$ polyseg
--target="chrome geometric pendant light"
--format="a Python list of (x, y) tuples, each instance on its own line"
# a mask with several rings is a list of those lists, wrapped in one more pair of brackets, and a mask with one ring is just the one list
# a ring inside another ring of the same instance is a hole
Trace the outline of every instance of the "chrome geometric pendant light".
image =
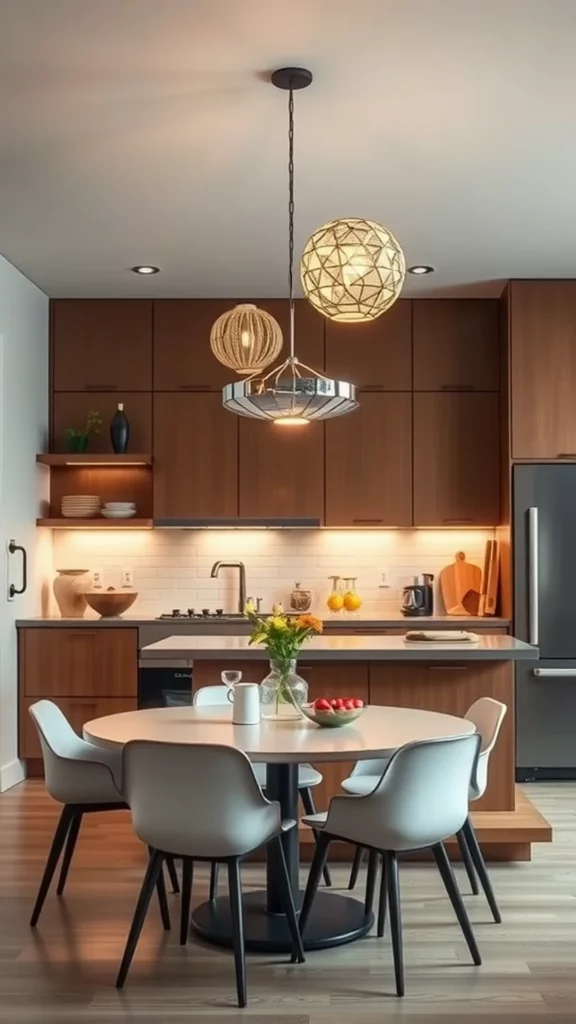
[(288, 358), (262, 376), (259, 372), (241, 381), (223, 387), (223, 406), (241, 416), (271, 421), (283, 426), (300, 426), (316, 420), (322, 420), (342, 415), (357, 408), (355, 386), (349, 382), (331, 379), (300, 362), (295, 353), (295, 313), (293, 272), (294, 248), (294, 91), (306, 88), (312, 81), (312, 72), (302, 68), (282, 68), (272, 74), (271, 79), (273, 86), (289, 92), (288, 112), (289, 116), (289, 276), (290, 345)]

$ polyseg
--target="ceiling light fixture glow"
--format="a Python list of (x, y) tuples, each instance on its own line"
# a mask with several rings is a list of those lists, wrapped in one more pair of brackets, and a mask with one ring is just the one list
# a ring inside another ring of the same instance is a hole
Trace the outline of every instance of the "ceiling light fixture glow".
[(160, 272), (160, 268), (154, 266), (148, 265), (143, 265), (141, 266), (135, 266), (131, 268), (132, 272), (141, 275), (152, 275), (156, 274)]
[[(350, 383), (329, 378), (300, 362), (295, 353), (295, 313), (293, 268), (294, 254), (294, 91), (306, 88), (312, 81), (311, 71), (301, 68), (283, 68), (274, 72), (271, 77), (272, 85), (289, 93), (288, 168), (289, 190), (288, 205), (289, 241), (288, 281), (289, 285), (290, 345), (288, 358), (268, 371), (264, 376), (254, 373), (244, 381), (226, 385), (223, 389), (223, 406), (241, 416), (271, 421), (281, 426), (301, 426), (314, 420), (322, 420), (342, 415), (357, 408), (355, 387)], [(357, 263), (351, 264), (351, 275), (358, 275)]]
[(431, 266), (427, 265), (415, 265), (407, 268), (407, 272), (414, 275), (420, 276), (430, 274), (435, 272), (435, 268)]

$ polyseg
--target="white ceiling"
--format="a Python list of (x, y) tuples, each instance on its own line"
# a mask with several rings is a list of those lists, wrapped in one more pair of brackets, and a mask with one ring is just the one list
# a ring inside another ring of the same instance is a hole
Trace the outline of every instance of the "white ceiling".
[[(381, 221), (398, 236), (409, 263), (432, 263), (438, 270), (432, 277), (408, 281), (407, 295), (448, 288), (452, 293), (497, 295), (506, 277), (576, 276), (576, 0), (149, 0), (0, 0), (0, 251), (51, 296), (277, 296), (286, 295), (286, 97), (266, 82), (269, 70), (288, 64), (308, 65), (316, 77), (311, 89), (296, 95), (297, 253), (313, 229), (336, 216), (363, 216)], [(159, 264), (163, 274), (140, 279), (126, 269), (137, 263)]]

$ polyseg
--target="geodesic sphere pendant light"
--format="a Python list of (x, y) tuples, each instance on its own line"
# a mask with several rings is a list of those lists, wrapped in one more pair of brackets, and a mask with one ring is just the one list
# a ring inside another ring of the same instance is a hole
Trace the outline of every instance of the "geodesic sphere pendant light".
[(402, 249), (390, 231), (376, 222), (357, 218), (343, 218), (328, 223), (315, 231), (306, 244), (301, 259), (301, 282), (304, 293), (313, 306), (329, 319), (341, 322), (356, 322), (373, 320), (389, 309), (399, 296), (405, 277), (405, 261)]
[(212, 326), (210, 334), (210, 341), (212, 352), (219, 361), (242, 375), (250, 375), (263, 369), (274, 361), (282, 349), (283, 339), (281, 328), (275, 319), (268, 313), (252, 304), (245, 303), (236, 306), (219, 317)]

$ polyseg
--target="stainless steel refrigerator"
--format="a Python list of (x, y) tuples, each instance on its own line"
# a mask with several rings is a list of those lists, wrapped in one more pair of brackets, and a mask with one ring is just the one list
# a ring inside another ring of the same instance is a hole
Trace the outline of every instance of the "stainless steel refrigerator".
[(576, 464), (515, 465), (513, 472), (514, 631), (518, 638), (539, 645), (540, 659), (536, 664), (518, 665), (516, 671), (517, 753), (517, 780), (548, 779), (576, 779)]

